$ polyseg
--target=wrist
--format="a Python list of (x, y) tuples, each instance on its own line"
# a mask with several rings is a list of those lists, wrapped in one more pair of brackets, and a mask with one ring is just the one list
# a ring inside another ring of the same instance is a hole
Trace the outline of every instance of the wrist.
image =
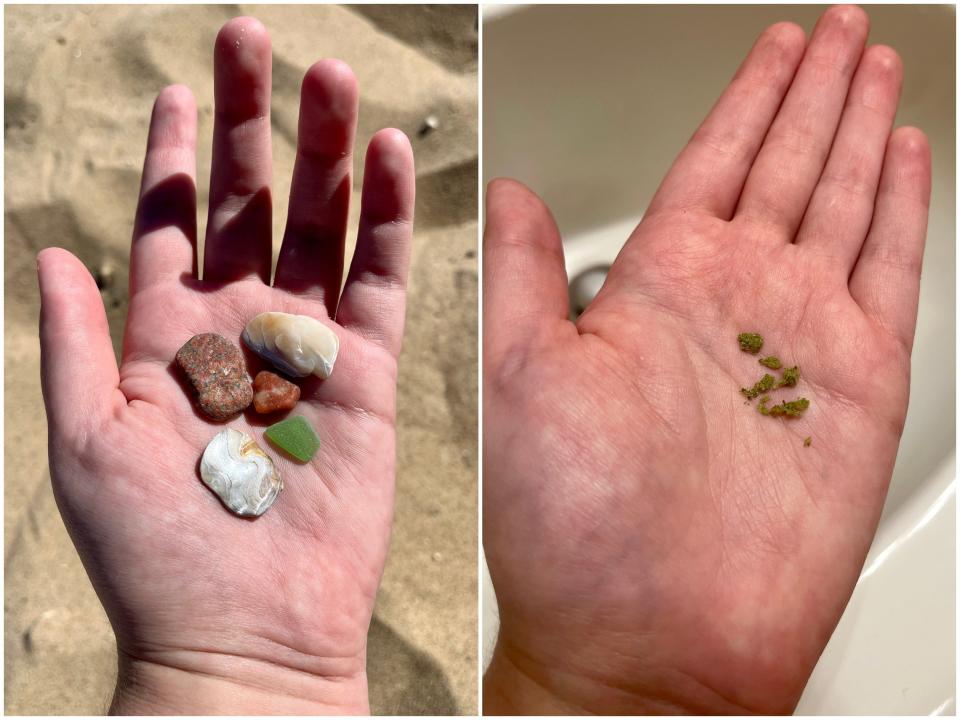
[(191, 652), (167, 657), (162, 660), (135, 658), (119, 650), (118, 657), (118, 680), (109, 713), (115, 715), (216, 715), (369, 715), (366, 673), (361, 669), (355, 674), (340, 677), (322, 676), (266, 661), (213, 654), (198, 662)]
[(719, 693), (699, 682), (689, 673), (652, 664), (632, 663), (634, 668), (623, 667), (615, 660), (624, 654), (614, 649), (604, 652), (595, 647), (580, 647), (575, 657), (557, 657), (547, 663), (501, 635), (483, 681), (483, 714), (488, 715), (571, 715), (575, 714), (634, 715), (692, 714), (697, 715), (751, 715), (757, 712)]
[(553, 687), (555, 680), (549, 673), (529, 674), (522, 669), (522, 665), (513, 661), (510, 653), (498, 642), (492, 658), (483, 678), (483, 714), (503, 716), (552, 715), (566, 715), (585, 714), (585, 709), (574, 705), (564, 699), (562, 689)]

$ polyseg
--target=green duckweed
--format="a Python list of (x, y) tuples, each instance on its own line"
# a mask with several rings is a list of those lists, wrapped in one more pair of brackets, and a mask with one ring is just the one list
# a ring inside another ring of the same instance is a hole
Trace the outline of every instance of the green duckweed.
[(777, 380), (770, 374), (764, 374), (762, 378), (758, 381), (750, 388), (741, 388), (740, 392), (746, 397), (751, 400), (768, 391), (774, 389)]
[(738, 342), (741, 350), (753, 354), (757, 354), (763, 346), (763, 339), (761, 335), (754, 333), (742, 333), (738, 335)]
[(796, 386), (800, 376), (800, 370), (798, 366), (794, 366), (783, 370), (781, 380), (777, 383), (777, 387), (792, 387)]
[(779, 417), (800, 417), (806, 410), (809, 406), (809, 400), (802, 397), (792, 401), (784, 401), (780, 404), (769, 407), (767, 405), (768, 398), (764, 397), (758, 405), (758, 411), (764, 415)]

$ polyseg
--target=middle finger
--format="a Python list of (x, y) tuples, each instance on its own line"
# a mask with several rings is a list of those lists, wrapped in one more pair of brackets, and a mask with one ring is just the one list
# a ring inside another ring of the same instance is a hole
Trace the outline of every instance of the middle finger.
[(215, 113), (208, 224), (204, 252), (204, 279), (221, 282), (243, 279), (252, 275), (269, 282), (271, 259), (271, 207), (270, 186), (272, 161), (270, 119), (271, 73), (271, 44), (266, 28), (254, 18), (242, 17), (233, 19), (224, 25), (216, 40), (214, 70)]

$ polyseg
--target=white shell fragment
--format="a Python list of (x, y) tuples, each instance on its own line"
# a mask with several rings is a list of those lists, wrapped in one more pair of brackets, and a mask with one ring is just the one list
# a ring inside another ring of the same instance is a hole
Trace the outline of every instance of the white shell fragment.
[(228, 427), (215, 436), (206, 447), (201, 460), (200, 471), (202, 480), (221, 500), (228, 509), (240, 516), (258, 516), (263, 514), (272, 504), (282, 488), (282, 480), (272, 461), (248, 434)]
[(332, 372), (339, 348), (339, 337), (328, 327), (311, 317), (277, 312), (264, 312), (249, 321), (242, 334), (243, 341), (249, 348), (287, 374), (296, 377), (314, 375), (322, 379), (328, 378)]

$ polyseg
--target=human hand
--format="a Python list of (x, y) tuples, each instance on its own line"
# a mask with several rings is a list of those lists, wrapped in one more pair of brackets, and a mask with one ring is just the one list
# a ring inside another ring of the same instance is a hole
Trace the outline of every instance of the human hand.
[[(215, 44), (215, 118), (209, 216), (202, 281), (197, 279), (195, 175), (196, 107), (189, 89), (172, 85), (158, 96), (151, 123), (130, 261), (130, 303), (120, 368), (115, 359), (97, 286), (79, 261), (61, 249), (46, 249), (37, 257), (41, 298), (42, 381), (48, 417), (50, 466), (58, 507), (116, 632), (120, 674), (111, 710), (122, 713), (369, 713), (365, 669), (366, 637), (389, 540), (394, 488), (395, 394), (414, 206), (414, 173), (411, 146), (401, 131), (384, 129), (374, 136), (367, 150), (357, 248), (342, 295), (340, 291), (358, 101), (357, 81), (345, 63), (326, 59), (309, 68), (303, 81), (298, 146), (286, 229), (274, 283), (271, 287), (270, 115), (271, 51), (267, 30), (253, 18), (236, 18), (222, 27)], [(217, 332), (237, 343), (246, 321), (267, 309), (309, 315), (335, 327), (342, 343), (335, 371), (327, 381), (305, 381), (295, 413), (305, 415), (320, 433), (322, 446), (308, 465), (278, 460), (285, 489), (268, 513), (253, 521), (233, 516), (198, 479), (198, 461), (208, 441), (227, 424), (260, 439), (269, 419), (248, 412), (223, 425), (201, 415), (172, 362), (179, 347), (196, 333)]]
[[(488, 188), (484, 257), (484, 545), (501, 617), (499, 642), (485, 680), (484, 709), (486, 713), (779, 713), (792, 711), (854, 588), (879, 518), (904, 422), (930, 185), (930, 152), (919, 129), (892, 129), (903, 71), (894, 50), (865, 45), (869, 21), (858, 7), (835, 7), (824, 13), (808, 45), (800, 28), (783, 22), (767, 30), (671, 170), (614, 264), (600, 293), (575, 323), (569, 321), (562, 248), (556, 225), (539, 199), (517, 183), (497, 180)], [(766, 371), (736, 344), (740, 332), (760, 332), (766, 340), (764, 351), (802, 369), (798, 387), (771, 392), (773, 403), (805, 395), (812, 403), (802, 419), (765, 418), (738, 393)]]

